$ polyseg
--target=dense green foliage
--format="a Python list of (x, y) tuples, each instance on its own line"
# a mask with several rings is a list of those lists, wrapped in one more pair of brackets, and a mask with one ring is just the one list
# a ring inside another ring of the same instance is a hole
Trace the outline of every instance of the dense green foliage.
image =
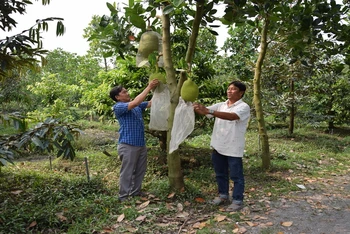
[(64, 159), (68, 159), (73, 160), (75, 157), (75, 150), (72, 144), (73, 144), (74, 138), (78, 137), (81, 132), (76, 126), (68, 124), (62, 123), (55, 119), (49, 118), (33, 127), (29, 129), (27, 125), (28, 123), (25, 117), (21, 116), (17, 114), (17, 115), (12, 114), (8, 115), (1, 115), (0, 118), (1, 122), (6, 126), (11, 126), (11, 122), (16, 129), (21, 132), (13, 135), (0, 134), (0, 168), (7, 165), (7, 161), (13, 163), (14, 158), (18, 158), (27, 154), (47, 154), (51, 155), (56, 154), (57, 157), (62, 157)]

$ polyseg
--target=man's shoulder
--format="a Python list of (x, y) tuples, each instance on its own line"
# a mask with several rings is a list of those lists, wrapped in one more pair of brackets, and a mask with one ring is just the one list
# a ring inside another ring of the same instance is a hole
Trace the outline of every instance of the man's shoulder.
[(241, 99), (239, 100), (235, 103), (236, 108), (237, 107), (244, 108), (250, 108), (250, 106), (245, 102)]
[(124, 102), (118, 102), (114, 104), (112, 108), (115, 113), (119, 113), (119, 114), (123, 113), (128, 110), (128, 103)]

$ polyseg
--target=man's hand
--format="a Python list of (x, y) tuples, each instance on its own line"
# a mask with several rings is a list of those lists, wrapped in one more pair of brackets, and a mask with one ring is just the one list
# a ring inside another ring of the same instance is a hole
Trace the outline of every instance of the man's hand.
[(148, 84), (148, 87), (152, 90), (158, 86), (159, 82), (159, 80), (157, 79), (153, 79), (155, 80), (151, 80)]
[(204, 106), (198, 103), (193, 103), (193, 107), (195, 112), (198, 114), (202, 115), (206, 115), (209, 114), (209, 109), (208, 109)]

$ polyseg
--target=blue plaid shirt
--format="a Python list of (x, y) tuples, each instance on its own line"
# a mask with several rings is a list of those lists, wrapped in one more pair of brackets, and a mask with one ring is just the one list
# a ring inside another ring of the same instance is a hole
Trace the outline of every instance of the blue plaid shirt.
[(119, 133), (119, 138), (118, 143), (123, 143), (135, 146), (145, 146), (144, 125), (143, 117), (142, 112), (147, 108), (148, 102), (143, 102), (138, 106), (128, 111), (128, 102), (117, 102), (113, 107), (114, 113), (118, 121), (120, 126)]

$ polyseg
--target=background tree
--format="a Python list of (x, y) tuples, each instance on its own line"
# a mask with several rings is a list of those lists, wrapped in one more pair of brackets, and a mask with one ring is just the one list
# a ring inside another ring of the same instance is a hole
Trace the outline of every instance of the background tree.
[[(0, 39), (0, 59), (1, 63), (0, 70), (0, 81), (5, 79), (15, 70), (19, 71), (23, 68), (35, 68), (37, 63), (37, 57), (44, 61), (44, 55), (48, 52), (42, 48), (42, 43), (40, 33), (48, 30), (48, 22), (53, 21), (57, 21), (56, 31), (56, 35), (59, 36), (64, 34), (64, 26), (62, 22), (63, 18), (51, 17), (49, 18), (37, 20), (33, 26), (19, 34), (8, 37), (4, 39)], [(11, 31), (13, 27), (17, 27), (17, 22), (10, 15), (14, 13), (25, 14), (27, 5), (32, 3), (33, 1), (28, 0), (24, 1), (10, 0), (4, 0), (0, 2), (0, 11), (1, 15), (0, 22), (0, 29), (3, 31)], [(49, 4), (50, 0), (42, 0), (43, 5)]]
[[(268, 169), (270, 165), (270, 156), (268, 140), (263, 111), (261, 82), (262, 74), (262, 70), (268, 45), (273, 41), (284, 43), (286, 48), (291, 49), (291, 55), (295, 61), (309, 56), (303, 52), (311, 45), (315, 45), (322, 48), (330, 54), (339, 53), (344, 46), (340, 46), (334, 39), (344, 42), (344, 33), (340, 32), (349, 27), (343, 24), (341, 20), (349, 6), (337, 4), (333, 1), (284, 1), (264, 0), (262, 1), (234, 1), (225, 9), (227, 13), (225, 19), (230, 23), (235, 22), (237, 27), (242, 27), (242, 22), (255, 26), (259, 33), (260, 38), (259, 55), (255, 65), (254, 86), (254, 103), (262, 145), (262, 163), (264, 169)], [(323, 37), (324, 33), (329, 34), (327, 38)]]
[(349, 96), (347, 94), (350, 90), (349, 66), (343, 64), (343, 60), (339, 60), (339, 58), (326, 59), (320, 55), (321, 60), (315, 64), (312, 75), (311, 74), (305, 85), (307, 87), (306, 91), (308, 92), (308, 102), (303, 106), (306, 119), (315, 126), (319, 125), (323, 122), (327, 122), (329, 131), (332, 132), (336, 127), (336, 125), (340, 126), (343, 124), (348, 124), (350, 115)]

